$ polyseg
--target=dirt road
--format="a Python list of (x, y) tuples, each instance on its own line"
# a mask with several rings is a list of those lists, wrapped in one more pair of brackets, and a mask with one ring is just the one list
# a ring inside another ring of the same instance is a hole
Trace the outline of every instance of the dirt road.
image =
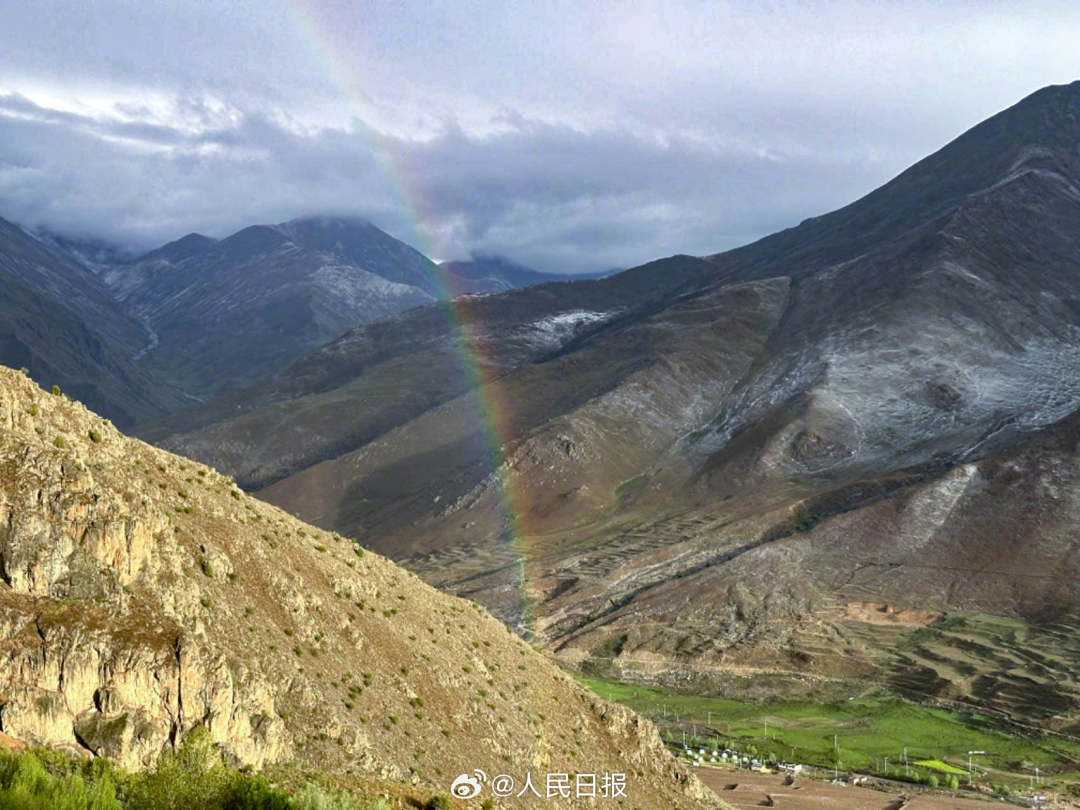
[(751, 808), (774, 807), (783, 810), (988, 810), (992, 807), (1008, 806), (997, 801), (956, 798), (943, 793), (929, 793), (892, 791), (886, 792), (860, 787), (844, 786), (799, 777), (792, 785), (785, 785), (785, 776), (709, 768), (697, 768), (696, 772), (700, 779), (724, 800), (740, 810)]

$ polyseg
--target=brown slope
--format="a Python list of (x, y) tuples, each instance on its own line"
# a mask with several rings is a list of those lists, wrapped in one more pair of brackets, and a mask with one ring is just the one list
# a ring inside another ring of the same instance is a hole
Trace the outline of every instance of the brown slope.
[[(514, 497), (515, 522), (508, 526), (482, 432), (469, 398), (443, 399), (321, 459), (311, 456), (265, 494), (327, 527), (349, 526), (442, 586), (475, 596), (577, 661), (625, 646), (666, 674), (693, 671), (698, 656), (711, 666), (782, 666), (792, 656), (799, 676), (863, 675), (906, 656), (916, 670), (939, 657), (943, 686), (986, 701), (995, 695), (994, 673), (1011, 671), (1016, 695), (1024, 678), (1039, 677), (1037, 631), (980, 658), (957, 636), (957, 650), (903, 653), (901, 636), (851, 630), (844, 603), (832, 601), (843, 557), (922, 529), (925, 514), (905, 511), (884, 537), (879, 517), (851, 524), (851, 540), (808, 550), (790, 544), (841, 514), (868, 515), (918, 486), (945, 486), (942, 476), (1005, 451), (1080, 407), (1080, 161), (1080, 85), (1044, 90), (971, 131), (863, 200), (770, 239), (721, 256), (689, 283), (660, 290), (648, 309), (571, 338), (550, 354), (504, 364), (487, 398), (508, 404), (497, 451)], [(1069, 590), (1032, 588), (1028, 606), (999, 596), (1023, 589), (1023, 571), (1010, 568), (997, 579), (970, 578), (982, 595), (969, 600), (959, 578), (942, 585), (951, 558), (980, 569), (1040, 547), (1045, 516), (1031, 517), (1017, 500), (978, 503), (992, 515), (985, 537), (943, 544), (937, 572), (923, 576), (945, 590), (945, 600), (922, 605), (928, 594), (909, 581), (895, 593), (880, 576), (844, 600), (881, 605), (907, 593), (893, 617), (985, 608), (1022, 622), (1074, 610), (1077, 596)], [(275, 402), (280, 414), (250, 405), (234, 422), (241, 441), (231, 449), (221, 425), (172, 439), (210, 454), (258, 447), (262, 437), (309, 427), (302, 410), (321, 396), (321, 423), (343, 422), (377, 377), (354, 365), (350, 381)], [(479, 323), (503, 338), (529, 322), (509, 295), (489, 297)], [(422, 364), (418, 374), (396, 377), (398, 387), (422, 395), (434, 389)], [(655, 629), (644, 637), (619, 640), (630, 626)], [(795, 644), (796, 635), (822, 622), (826, 629)], [(1031, 690), (1016, 705), (1039, 715)], [(688, 324), (686, 313), (701, 304), (702, 320)], [(876, 609), (855, 608), (851, 616), (877, 616)], [(341, 367), (353, 351), (339, 342)], [(724, 289), (736, 278), (765, 279)]]
[[(464, 368), (459, 343), (468, 342), (471, 356), (482, 358), (485, 374), (494, 377), (569, 349), (591, 335), (643, 318), (675, 297), (706, 285), (717, 267), (700, 259), (677, 255), (605, 279), (541, 285), (493, 296), (463, 297), (448, 310), (441, 306), (422, 307), (351, 331), (274, 376), (254, 386), (140, 428), (140, 436), (232, 472), (244, 486), (257, 490), (296, 471), (352, 451), (470, 390), (472, 381)], [(570, 320), (554, 328), (544, 329), (543, 324), (570, 316)]]
[[(21, 740), (94, 752), (140, 768), (195, 726), (204, 725), (229, 756), (252, 765), (293, 761), (318, 768), (409, 780), (444, 790), (458, 773), (480, 768), (489, 773), (627, 771), (631, 801), (647, 808), (719, 806), (692, 776), (665, 753), (651, 724), (586, 692), (476, 605), (439, 593), (375, 553), (358, 554), (350, 541), (313, 528), (248, 495), (213, 470), (124, 437), (103, 419), (62, 397), (48, 395), (19, 373), (0, 367), (0, 731)], [(528, 806), (587, 806), (583, 801), (544, 800)]]
[(1025, 722), (1034, 721), (1075, 733), (1080, 729), (1080, 650), (1075, 629), (1080, 621), (1080, 545), (1074, 530), (1080, 511), (1080, 414), (1074, 414), (1024, 442), (993, 457), (940, 472), (925, 469), (812, 494), (794, 492), (752, 510), (705, 508), (686, 511), (639, 528), (653, 543), (613, 561), (597, 549), (552, 574), (590, 573), (577, 592), (549, 600), (547, 632), (558, 639), (559, 655), (581, 664), (595, 658), (606, 671), (623, 677), (685, 683), (688, 675), (700, 690), (754, 688), (736, 676), (767, 675), (799, 692), (825, 678), (868, 678), (889, 683), (919, 699), (959, 699)]
[(653, 316), (604, 333), (604, 338), (539, 364), (526, 364), (485, 387), (480, 400), (494, 403), (505, 459), (501, 465), (515, 519), (508, 527), (503, 487), (492, 473), (491, 450), (484, 428), (488, 414), (478, 413), (473, 395), (463, 396), (427, 413), (354, 452), (312, 467), (267, 488), (261, 495), (320, 524), (348, 526), (437, 583), (483, 597), (506, 621), (521, 622), (522, 595), (513, 586), (520, 562), (566, 552), (569, 535), (611, 514), (634, 491), (633, 480), (717, 407), (758, 356), (787, 299), (785, 279), (731, 287), (681, 300)]

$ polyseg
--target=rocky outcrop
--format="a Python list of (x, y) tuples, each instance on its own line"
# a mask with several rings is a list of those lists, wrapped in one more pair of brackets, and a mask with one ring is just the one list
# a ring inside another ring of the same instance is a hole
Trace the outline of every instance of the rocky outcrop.
[[(46, 394), (24, 375), (0, 369), (0, 735), (108, 758), (130, 768), (143, 768), (196, 727), (203, 727), (232, 763), (257, 767), (284, 762), (447, 789), (455, 775), (479, 768), (487, 774), (573, 772), (587, 750), (589, 770), (627, 773), (631, 799), (643, 806), (700, 808), (718, 805), (690, 773), (666, 753), (652, 724), (589, 693), (478, 606), (437, 592), (410, 574), (342, 537), (320, 531), (242, 493), (227, 476), (122, 436), (110, 423), (60, 395)], [(543, 798), (533, 806), (572, 806)]]

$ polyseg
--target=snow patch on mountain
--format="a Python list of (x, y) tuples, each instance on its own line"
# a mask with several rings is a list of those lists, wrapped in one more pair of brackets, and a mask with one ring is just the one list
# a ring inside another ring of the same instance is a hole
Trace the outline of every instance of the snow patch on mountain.
[(339, 297), (342, 304), (353, 309), (368, 309), (377, 299), (416, 298), (422, 301), (435, 301), (434, 297), (416, 286), (391, 281), (379, 275), (353, 265), (324, 264), (310, 276), (316, 284), (329, 294)]
[(613, 310), (604, 312), (587, 310), (571, 310), (551, 315), (531, 322), (518, 330), (518, 336), (531, 345), (538, 347), (554, 348), (561, 345), (582, 332), (584, 327), (610, 320), (622, 310)]

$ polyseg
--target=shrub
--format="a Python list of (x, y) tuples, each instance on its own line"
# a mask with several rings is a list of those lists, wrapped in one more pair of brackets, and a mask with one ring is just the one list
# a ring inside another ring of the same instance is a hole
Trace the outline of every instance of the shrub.
[(108, 763), (93, 764), (88, 762), (80, 765), (47, 751), (27, 751), (20, 754), (0, 754), (0, 808), (15, 810), (120, 810), (121, 806), (116, 798), (116, 785), (113, 773)]
[(125, 787), (126, 799), (125, 806), (130, 810), (188, 810), (195, 807), (209, 810), (289, 810), (291, 805), (286, 795), (274, 789), (260, 776), (251, 776), (226, 768), (218, 751), (203, 728), (199, 728), (190, 733), (179, 750), (164, 754), (153, 771), (131, 777)]
[(959, 790), (959, 778), (955, 775), (953, 775), (948, 778), (948, 787), (952, 790)]
[(338, 791), (326, 792), (313, 783), (308, 783), (305, 787), (294, 795), (290, 806), (295, 810), (356, 810), (356, 806), (345, 792)]
[(56, 396), (61, 395), (61, 390), (59, 386), (54, 384), (51, 389), (51, 393)]
[[(291, 810), (302, 805), (295, 804), (295, 797), (292, 801), (284, 794), (273, 788), (261, 776), (236, 778), (236, 783), (222, 810)], [(352, 806), (346, 805), (343, 810)]]
[(201, 559), (200, 567), (203, 574), (208, 577), (212, 578), (214, 574), (213, 568), (209, 560), (205, 559)]
[(939, 786), (939, 782), (938, 777), (934, 774), (930, 774), (927, 778), (927, 785), (932, 788), (936, 788)]
[(89, 432), (89, 436), (90, 440), (94, 443), (101, 443), (102, 439), (101, 433), (96, 429), (91, 429)]
[(441, 795), (435, 795), (425, 804), (425, 810), (450, 810), (451, 807), (449, 799), (445, 796)]

